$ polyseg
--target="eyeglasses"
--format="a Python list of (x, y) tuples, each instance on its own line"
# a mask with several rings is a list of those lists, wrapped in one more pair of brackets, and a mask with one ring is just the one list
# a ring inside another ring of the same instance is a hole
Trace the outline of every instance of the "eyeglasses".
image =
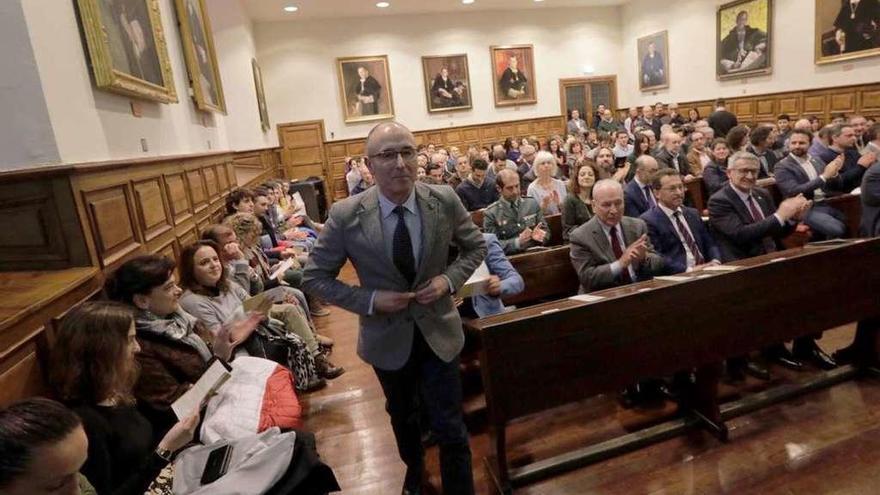
[(736, 172), (742, 175), (752, 175), (757, 176), (759, 173), (759, 169), (755, 168), (738, 168), (736, 169), (732, 169)]
[(406, 162), (412, 160), (416, 157), (416, 149), (409, 147), (396, 150), (385, 150), (369, 156), (369, 158), (377, 162), (389, 163), (397, 160), (398, 155)]

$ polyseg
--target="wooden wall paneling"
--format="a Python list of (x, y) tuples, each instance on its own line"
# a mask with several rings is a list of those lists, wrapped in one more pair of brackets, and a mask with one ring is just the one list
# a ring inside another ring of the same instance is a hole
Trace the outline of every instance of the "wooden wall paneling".
[(214, 167), (218, 185), (220, 192), (224, 195), (231, 190), (229, 178), (227, 172), (227, 168), (225, 164), (219, 164)]
[(859, 98), (860, 102), (861, 111), (865, 113), (874, 114), (880, 113), (880, 87), (876, 87), (869, 89), (863, 89), (859, 90), (860, 96)]
[(856, 106), (856, 96), (855, 92), (844, 92), (840, 93), (831, 93), (829, 96), (829, 113), (842, 113), (849, 114), (855, 112)]
[(195, 242), (198, 238), (198, 236), (195, 225), (192, 226), (184, 229), (182, 229), (179, 233), (177, 237), (181, 249)]
[(192, 211), (186, 182), (184, 178), (184, 173), (167, 174), (163, 178), (165, 183), (168, 201), (172, 216), (175, 225), (178, 225), (192, 217)]
[(481, 138), (480, 133), (478, 128), (474, 127), (475, 128), (467, 128), (462, 130), (462, 136), (463, 140), (469, 144), (478, 144)]
[(324, 132), (323, 121), (308, 121), (283, 124), (278, 125), (279, 141), (281, 152), (281, 159), (284, 175), (287, 179), (297, 178), (301, 179), (311, 176), (330, 176), (326, 172), (326, 165), (324, 149)]
[(769, 98), (757, 98), (755, 101), (755, 116), (758, 121), (772, 121), (775, 123), (777, 114), (778, 116), (777, 107), (778, 101), (771, 97)]
[(755, 117), (755, 101), (749, 98), (748, 100), (736, 101), (733, 106), (733, 111), (737, 116), (740, 121), (751, 122)]
[(48, 177), (50, 178), (10, 181), (0, 184), (0, 270), (29, 269), (59, 269), (75, 266), (86, 266), (91, 263), (88, 247), (77, 216), (75, 199), (72, 193), (69, 182), (65, 177)]
[(495, 126), (486, 126), (484, 127), (480, 127), (479, 130), (480, 140), (483, 145), (497, 141), (499, 138), (499, 128)]
[(531, 135), (532, 131), (532, 124), (528, 122), (523, 123), (519, 123), (514, 126), (514, 132), (516, 136), (527, 136)]
[(236, 167), (246, 168), (261, 169), (265, 168), (261, 154), (259, 150), (249, 151), (251, 152), (240, 153), (236, 153), (233, 160)]
[(83, 191), (83, 202), (85, 206), (100, 264), (104, 268), (110, 267), (128, 255), (141, 248), (141, 235), (136, 227), (137, 223), (136, 216), (133, 211), (128, 184), (116, 184), (100, 190), (90, 191)]
[(148, 242), (172, 229), (173, 220), (168, 205), (163, 182), (159, 176), (145, 180), (131, 183), (134, 193), (139, 230), (143, 233), (144, 242)]
[(220, 196), (220, 189), (219, 180), (214, 166), (208, 166), (201, 169), (201, 172), (204, 178), (205, 189), (208, 197), (211, 202), (215, 201)]
[(162, 246), (158, 248), (155, 252), (156, 254), (168, 257), (177, 262), (179, 258), (180, 247), (178, 242), (176, 238), (172, 238), (169, 242)]
[(787, 114), (793, 118), (798, 115), (800, 115), (800, 107), (801, 95), (797, 95), (793, 96), (783, 96), (778, 99), (778, 114)]
[(231, 189), (233, 189), (239, 186), (236, 173), (235, 172), (234, 164), (232, 161), (228, 161), (225, 166), (227, 178)]
[(185, 172), (184, 175), (192, 206), (194, 213), (198, 213), (208, 206), (208, 198), (203, 176), (200, 169), (193, 169)]
[(826, 113), (826, 95), (822, 94), (805, 94), (803, 100), (803, 114), (807, 115), (824, 114)]
[(21, 398), (48, 392), (45, 379), (45, 370), (46, 354), (48, 350), (45, 328), (41, 326), (33, 331), (24, 339), (16, 343), (13, 347), (5, 349), (0, 355), (0, 406), (4, 406)]

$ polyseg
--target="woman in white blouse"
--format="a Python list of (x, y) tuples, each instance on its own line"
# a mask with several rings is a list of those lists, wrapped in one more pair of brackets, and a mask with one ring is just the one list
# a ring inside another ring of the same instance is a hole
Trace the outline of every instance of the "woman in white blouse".
[(536, 178), (528, 187), (527, 191), (527, 195), (534, 198), (540, 205), (545, 216), (561, 213), (561, 208), (562, 202), (566, 195), (566, 183), (553, 177), (557, 174), (557, 165), (554, 156), (550, 153), (546, 151), (539, 151), (535, 156), (533, 163), (534, 171)]

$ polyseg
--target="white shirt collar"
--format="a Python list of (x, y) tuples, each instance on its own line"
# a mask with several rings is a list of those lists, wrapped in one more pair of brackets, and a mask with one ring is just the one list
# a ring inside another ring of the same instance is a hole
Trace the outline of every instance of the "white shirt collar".
[(669, 217), (672, 218), (675, 213), (677, 212), (681, 212), (681, 207), (677, 208), (679, 209), (673, 210), (668, 208), (660, 202), (659, 201), (655, 204)]
[[(383, 218), (387, 218), (389, 215), (394, 214), (394, 208), (398, 205), (386, 197), (380, 192), (378, 192), (380, 210)], [(415, 197), (415, 186), (406, 201), (401, 205), (411, 213), (417, 214), (417, 209)]]

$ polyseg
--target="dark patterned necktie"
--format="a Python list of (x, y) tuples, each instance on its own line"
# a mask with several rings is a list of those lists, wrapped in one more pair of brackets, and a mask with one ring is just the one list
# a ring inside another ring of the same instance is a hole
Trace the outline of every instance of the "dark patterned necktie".
[[(610, 230), (611, 245), (614, 254), (618, 261), (623, 254), (623, 252), (617, 233), (617, 226), (613, 226)], [(629, 267), (622, 267), (621, 278), (625, 284), (632, 283), (632, 279), (629, 271)]]
[(403, 206), (399, 205), (394, 208), (393, 212), (398, 216), (397, 224), (394, 232), (392, 249), (393, 253), (393, 261), (396, 267), (411, 285), (415, 279), (416, 274), (412, 243), (409, 231), (405, 222), (405, 214), (406, 210)]
[(704, 259), (695, 241), (685, 226), (682, 220), (682, 215), (680, 211), (675, 211), (674, 216), (677, 226), (693, 256), (695, 265), (700, 265), (704, 263)]
[[(751, 194), (748, 198), (748, 204), (751, 216), (752, 216), (756, 223), (764, 219), (765, 217), (757, 205)], [(762, 240), (762, 244), (766, 253), (773, 252), (777, 250), (774, 240), (769, 237), (764, 237)]]

